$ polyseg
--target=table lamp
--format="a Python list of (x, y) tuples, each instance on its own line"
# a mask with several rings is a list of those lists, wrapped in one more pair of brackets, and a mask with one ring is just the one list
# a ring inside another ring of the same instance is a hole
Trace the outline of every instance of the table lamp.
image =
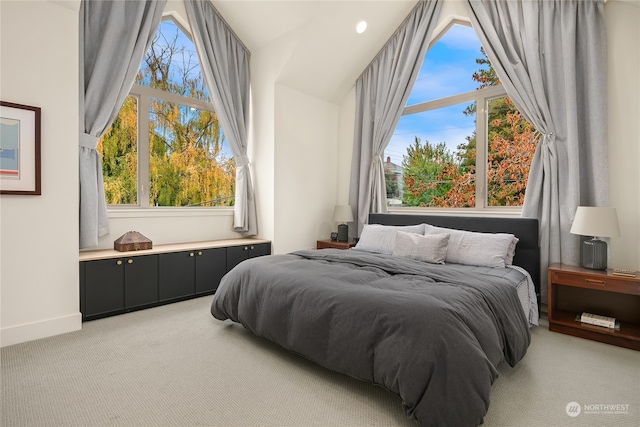
[(337, 222), (342, 223), (338, 225), (338, 234), (337, 241), (342, 242), (348, 242), (348, 227), (346, 223), (353, 221), (353, 217), (352, 210), (350, 205), (336, 205), (334, 209), (333, 219)]
[(582, 247), (581, 265), (586, 268), (599, 270), (603, 270), (607, 268), (607, 243), (597, 238), (600, 237), (616, 237), (620, 235), (617, 216), (615, 208), (603, 207), (591, 207), (579, 206), (576, 211), (570, 233), (578, 235), (589, 236), (593, 238), (583, 242)]

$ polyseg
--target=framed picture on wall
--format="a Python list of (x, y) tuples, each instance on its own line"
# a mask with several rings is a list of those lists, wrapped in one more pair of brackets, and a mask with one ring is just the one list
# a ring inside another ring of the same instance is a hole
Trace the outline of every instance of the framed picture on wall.
[(41, 195), (41, 133), (40, 129), (41, 119), (41, 108), (0, 101), (0, 194), (29, 195)]

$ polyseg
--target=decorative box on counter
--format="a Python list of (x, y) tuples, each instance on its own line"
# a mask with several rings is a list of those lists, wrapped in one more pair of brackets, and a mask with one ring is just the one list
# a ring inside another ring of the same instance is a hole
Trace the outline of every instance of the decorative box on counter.
[(140, 233), (136, 231), (129, 231), (114, 241), (114, 249), (121, 252), (143, 250), (148, 249), (152, 249), (152, 241)]

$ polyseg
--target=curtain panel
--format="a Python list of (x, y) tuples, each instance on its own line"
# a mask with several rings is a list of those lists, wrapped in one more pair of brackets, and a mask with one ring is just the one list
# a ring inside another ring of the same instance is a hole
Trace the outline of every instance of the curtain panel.
[(83, 0), (81, 4), (79, 16), (80, 20), (80, 110), (79, 165), (80, 199), (79, 204), (79, 248), (97, 246), (99, 237), (108, 234), (109, 228), (103, 182), (101, 160), (96, 148), (98, 140), (113, 122), (132, 86), (145, 54), (152, 41), (161, 19), (166, 0), (130, 1)]
[(603, 0), (548, 0), (542, 1), (520, 0), (468, 0), (470, 18), (488, 57), (507, 93), (524, 117), (534, 125), (542, 137), (535, 151), (529, 174), (522, 216), (538, 218), (540, 222), (542, 301), (547, 299), (546, 269), (550, 264), (559, 262), (577, 265), (580, 259), (580, 238), (569, 233), (577, 205), (604, 206), (608, 205), (607, 77), (606, 32)]
[(441, 9), (441, 2), (437, 0), (420, 0), (416, 6), (356, 82), (356, 110), (353, 155), (350, 185), (349, 202), (355, 215), (355, 227), (351, 230), (350, 235), (359, 234), (367, 220), (369, 213), (386, 213), (386, 189), (384, 175), (383, 154), (398, 123), (420, 69)]
[(236, 182), (234, 216), (234, 230), (245, 236), (257, 235), (257, 220), (254, 193), (247, 154), (247, 133), (249, 113), (250, 79), (249, 69), (250, 53), (218, 13), (209, 1), (185, 0), (185, 5), (192, 29), (194, 42), (200, 60), (201, 66), (211, 97), (213, 106), (233, 154), (236, 164)]

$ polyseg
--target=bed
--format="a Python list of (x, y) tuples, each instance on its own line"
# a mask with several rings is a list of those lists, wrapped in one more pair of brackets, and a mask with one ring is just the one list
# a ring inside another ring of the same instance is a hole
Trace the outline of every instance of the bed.
[(489, 406), (490, 388), (497, 376), (497, 366), (504, 361), (514, 367), (525, 355), (530, 342), (530, 328), (537, 323), (540, 268), (538, 241), (538, 222), (534, 219), (372, 214), (355, 248), (346, 251), (335, 249), (309, 250), (250, 259), (239, 264), (222, 279), (211, 305), (211, 313), (217, 319), (238, 322), (254, 334), (330, 369), (383, 387), (401, 397), (406, 415), (424, 426), (469, 426), (481, 424)]

